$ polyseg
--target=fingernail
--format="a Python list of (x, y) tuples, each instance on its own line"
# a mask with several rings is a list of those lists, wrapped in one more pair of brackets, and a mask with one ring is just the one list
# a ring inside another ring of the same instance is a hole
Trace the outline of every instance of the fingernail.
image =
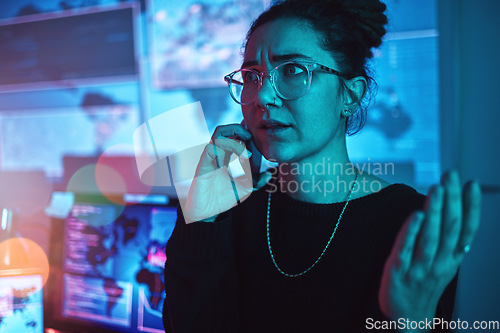
[(449, 177), (450, 181), (454, 182), (458, 182), (459, 180), (459, 176), (457, 171), (456, 170), (452, 170), (450, 173)]
[(476, 193), (477, 193), (481, 192), (481, 188), (480, 183), (476, 180), (474, 180), (471, 185), (472, 190)]

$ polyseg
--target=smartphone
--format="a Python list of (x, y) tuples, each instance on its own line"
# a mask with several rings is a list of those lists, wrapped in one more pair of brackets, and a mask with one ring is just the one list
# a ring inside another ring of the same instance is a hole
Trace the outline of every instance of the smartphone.
[[(246, 141), (244, 141), (246, 148), (251, 152), (251, 156), (249, 160), (253, 179), (257, 180), (260, 173), (262, 161), (262, 155), (258, 150), (255, 145), (252, 139)], [(248, 130), (248, 128), (245, 121), (243, 120), (243, 124), (244, 128)]]

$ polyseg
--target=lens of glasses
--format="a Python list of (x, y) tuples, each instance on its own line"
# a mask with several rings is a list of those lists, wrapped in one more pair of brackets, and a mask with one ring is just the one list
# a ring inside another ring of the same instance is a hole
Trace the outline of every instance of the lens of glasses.
[(309, 84), (309, 75), (307, 67), (304, 65), (296, 63), (284, 63), (277, 67), (274, 73), (274, 83), (277, 90), (285, 99), (295, 99), (300, 97), (304, 95), (308, 88)]
[[(276, 68), (272, 73), (272, 79), (274, 87), (282, 98), (287, 99), (295, 99), (301, 97), (307, 92), (309, 85), (309, 73), (306, 66), (298, 63), (283, 63)], [(234, 72), (230, 79), (229, 84), (230, 94), (235, 101), (240, 104), (249, 104), (255, 101), (260, 88), (259, 79), (259, 75), (254, 71), (247, 69), (243, 69)]]
[(241, 69), (233, 74), (229, 83), (230, 93), (235, 101), (241, 104), (249, 104), (253, 102), (258, 92), (259, 88), (259, 78), (258, 74), (253, 71), (245, 69)]

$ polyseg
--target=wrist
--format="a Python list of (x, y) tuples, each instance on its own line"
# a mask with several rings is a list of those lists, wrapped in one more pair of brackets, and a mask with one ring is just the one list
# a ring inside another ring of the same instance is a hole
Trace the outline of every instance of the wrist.
[(432, 328), (432, 324), (434, 321), (436, 311), (436, 307), (431, 307), (432, 310), (426, 311), (418, 314), (414, 313), (405, 318), (407, 325), (402, 329), (398, 330), (399, 333), (423, 333), (430, 332)]

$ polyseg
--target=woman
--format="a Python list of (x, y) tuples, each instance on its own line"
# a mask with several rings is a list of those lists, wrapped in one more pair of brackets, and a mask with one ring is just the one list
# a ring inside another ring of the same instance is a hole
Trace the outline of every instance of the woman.
[[(394, 331), (416, 331), (414, 326), (404, 325), (439, 318), (450, 320), (453, 308), (457, 269), (471, 242), (479, 223), (480, 190), (473, 181), (464, 187), (462, 200), (458, 176), (454, 171), (444, 175), (441, 185), (434, 186), (427, 198), (401, 183), (392, 185), (376, 177), (359, 171), (348, 160), (345, 136), (360, 129), (364, 121), (363, 101), (372, 82), (365, 69), (366, 60), (372, 56), (371, 49), (380, 45), (386, 22), (385, 5), (376, 0), (352, 1), (338, 0), (309, 2), (289, 0), (276, 4), (258, 18), (248, 32), (242, 68), (226, 76), (234, 100), (241, 104), (246, 126), (235, 124), (218, 127), (203, 154), (187, 202), (179, 219), (167, 247), (168, 259), (165, 272), (166, 298), (164, 317), (166, 332), (312, 332), (317, 331), (352, 332), (389, 328)], [(264, 156), (279, 163), (279, 167), (257, 178), (255, 191), (250, 194), (244, 180), (233, 180), (226, 171), (231, 153), (246, 157), (245, 140), (251, 140)], [(398, 327), (387, 326), (390, 320), (397, 321)]]

